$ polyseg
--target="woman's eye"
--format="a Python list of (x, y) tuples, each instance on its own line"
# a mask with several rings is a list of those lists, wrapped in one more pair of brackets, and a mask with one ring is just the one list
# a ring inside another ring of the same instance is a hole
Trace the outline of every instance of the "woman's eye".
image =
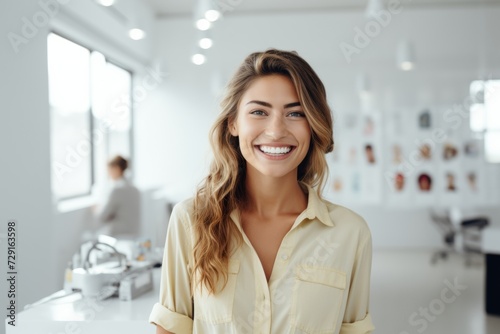
[(294, 111), (296, 112), (291, 112), (287, 115), (289, 116), (294, 117), (305, 117), (305, 116), (304, 112), (298, 111)]
[(255, 115), (261, 116), (266, 115), (264, 111), (260, 110), (253, 110), (255, 111), (251, 111), (250, 114)]

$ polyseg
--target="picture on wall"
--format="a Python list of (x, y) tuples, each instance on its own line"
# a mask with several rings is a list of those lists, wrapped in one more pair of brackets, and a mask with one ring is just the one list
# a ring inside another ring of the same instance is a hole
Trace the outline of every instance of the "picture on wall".
[(375, 124), (373, 119), (371, 116), (367, 116), (364, 119), (363, 130), (363, 134), (367, 137), (373, 135), (374, 131)]
[(419, 127), (422, 129), (429, 129), (431, 126), (431, 117), (430, 112), (427, 108), (426, 110), (422, 111), (419, 116)]
[(402, 173), (399, 172), (395, 174), (394, 181), (394, 189), (398, 192), (400, 192), (404, 190), (405, 184), (405, 177), (403, 173)]
[(455, 174), (451, 172), (447, 172), (445, 176), (446, 180), (446, 191), (450, 192), (454, 192), (457, 191), (456, 181)]
[[(383, 132), (379, 126), (385, 124), (381, 120), (383, 116), (377, 109), (360, 113), (352, 113), (350, 120), (351, 129), (347, 126), (337, 133), (335, 140), (343, 145), (337, 155), (333, 154), (328, 160), (331, 169), (328, 186), (325, 190), (326, 195), (340, 203), (349, 203), (382, 204), (384, 199), (383, 193), (383, 180), (380, 176), (384, 172), (382, 168), (386, 154), (383, 148)], [(339, 122), (345, 122), (349, 115), (346, 114)], [(400, 151), (398, 159), (404, 161)], [(400, 141), (394, 141), (395, 144), (402, 145)]]
[(403, 154), (401, 146), (398, 144), (394, 144), (392, 147), (393, 158), (392, 159), (393, 164), (398, 165), (402, 163), (403, 161)]
[(333, 190), (336, 192), (341, 192), (343, 187), (342, 179), (339, 177), (335, 177), (333, 181)]
[(469, 190), (473, 192), (477, 192), (477, 177), (476, 172), (472, 171), (471, 171), (467, 173), (467, 182)]
[(470, 158), (476, 157), (479, 155), (479, 151), (480, 149), (479, 145), (477, 141), (471, 140), (472, 141), (467, 141), (464, 145), (464, 152), (467, 157), (472, 157)]
[(426, 143), (424, 144), (423, 144), (419, 147), (420, 157), (423, 160), (431, 160), (432, 154), (432, 149), (430, 145)]
[(443, 149), (443, 158), (446, 162), (447, 161), (451, 160), (457, 157), (458, 153), (458, 147), (454, 144), (450, 142), (448, 142), (444, 144)]
[(375, 164), (376, 162), (374, 150), (373, 144), (366, 144), (364, 147), (365, 154), (366, 160), (368, 164)]
[(431, 191), (432, 187), (432, 177), (427, 173), (421, 173), (418, 177), (418, 186), (421, 192), (427, 192)]

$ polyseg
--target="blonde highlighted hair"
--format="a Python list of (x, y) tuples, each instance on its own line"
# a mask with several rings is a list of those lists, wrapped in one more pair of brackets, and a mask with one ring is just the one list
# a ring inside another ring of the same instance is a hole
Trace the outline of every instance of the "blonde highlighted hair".
[[(282, 75), (290, 79), (295, 87), (298, 97), (311, 129), (311, 141), (308, 153), (298, 168), (298, 180), (317, 188), (319, 194), (323, 186), (328, 172), (325, 155), (333, 150), (333, 129), (331, 112), (327, 103), (325, 88), (321, 81), (310, 65), (295, 52), (272, 49), (263, 52), (251, 53), (240, 66), (228, 84), (221, 105), (221, 112), (210, 130), (210, 139), (214, 157), (208, 175), (197, 190), (194, 203), (196, 242), (194, 248), (194, 264), (195, 280), (193, 287), (199, 284), (204, 286), (211, 293), (215, 293), (227, 283), (228, 261), (232, 250), (236, 245), (231, 242), (240, 243), (242, 239), (230, 217), (230, 213), (245, 202), (245, 185), (246, 163), (239, 149), (238, 138), (230, 135), (229, 126), (236, 118), (239, 103), (243, 95), (256, 78), (271, 75)], [(219, 278), (223, 279), (223, 284), (219, 285)]]

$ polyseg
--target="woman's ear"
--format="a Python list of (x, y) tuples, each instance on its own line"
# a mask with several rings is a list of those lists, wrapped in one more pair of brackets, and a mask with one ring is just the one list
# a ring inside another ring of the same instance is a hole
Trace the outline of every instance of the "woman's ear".
[(232, 136), (237, 137), (238, 135), (237, 127), (236, 126), (235, 121), (230, 121), (228, 124), (229, 130)]

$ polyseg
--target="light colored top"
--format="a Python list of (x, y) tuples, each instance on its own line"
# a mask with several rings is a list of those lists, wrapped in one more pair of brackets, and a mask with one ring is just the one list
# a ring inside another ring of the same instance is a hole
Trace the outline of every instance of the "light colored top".
[(105, 204), (98, 214), (98, 221), (104, 225), (100, 232), (114, 237), (119, 236), (137, 236), (139, 232), (140, 220), (140, 191), (125, 178), (121, 178), (115, 182)]
[(292, 227), (283, 239), (277, 254), (270, 279), (268, 283), (259, 258), (241, 227), (238, 210), (233, 211), (230, 216), (245, 240), (230, 258), (228, 283), (222, 291), (214, 295), (197, 289), (191, 299), (190, 289), (193, 261), (192, 251), (194, 239), (193, 226), (193, 200), (187, 200), (175, 206), (169, 224), (163, 261), (159, 303), (154, 304), (149, 321), (177, 334), (192, 333), (319, 333), (364, 334), (371, 333), (374, 329), (369, 312), (369, 301), (372, 249), (370, 232), (365, 220), (355, 213), (341, 206), (320, 199), (314, 189), (303, 186), (308, 193), (308, 207), (298, 216)]

